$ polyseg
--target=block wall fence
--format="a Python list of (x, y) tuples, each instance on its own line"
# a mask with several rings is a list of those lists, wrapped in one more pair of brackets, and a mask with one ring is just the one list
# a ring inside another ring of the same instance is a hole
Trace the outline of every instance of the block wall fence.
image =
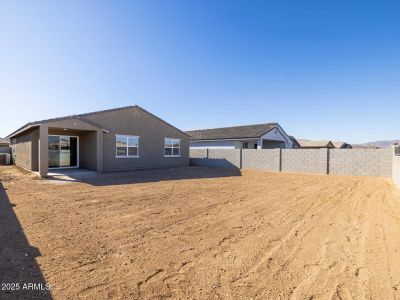
[(395, 184), (400, 188), (400, 156), (394, 156), (393, 159), (393, 175), (392, 177)]
[[(242, 169), (250, 169), (280, 172), (298, 172), (322, 174), (345, 175), (357, 175), (391, 177), (396, 173), (397, 179), (400, 185), (400, 156), (393, 156), (393, 149), (190, 149), (190, 161), (192, 165), (212, 167), (230, 167)], [(397, 166), (393, 165), (396, 160)]]

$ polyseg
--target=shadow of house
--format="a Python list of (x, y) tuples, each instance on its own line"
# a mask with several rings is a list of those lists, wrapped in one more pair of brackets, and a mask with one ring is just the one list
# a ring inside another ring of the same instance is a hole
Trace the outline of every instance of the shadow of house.
[(236, 162), (236, 164), (232, 162), (225, 158), (209, 158), (204, 157), (206, 158), (191, 158), (190, 160), (190, 164), (194, 166), (199, 166), (215, 168), (224, 168), (235, 169), (240, 170), (239, 165), (240, 167), (240, 162)]
[(52, 180), (60, 182), (80, 182), (95, 186), (101, 186), (118, 185), (156, 182), (178, 180), (215, 178), (237, 176), (241, 176), (240, 169), (236, 167), (228, 168), (212, 168), (191, 166), (191, 167), (164, 168), (139, 170), (133, 171), (128, 171), (108, 172), (101, 174), (94, 173), (88, 176), (77, 173), (66, 171), (63, 177), (50, 177), (46, 180)]
[(52, 299), (51, 293), (46, 288), (46, 282), (42, 273), (35, 259), (37, 257), (41, 255), (38, 249), (30, 245), (25, 235), (22, 227), (13, 209), (14, 205), (11, 204), (4, 187), (0, 181), (0, 285), (0, 299)]

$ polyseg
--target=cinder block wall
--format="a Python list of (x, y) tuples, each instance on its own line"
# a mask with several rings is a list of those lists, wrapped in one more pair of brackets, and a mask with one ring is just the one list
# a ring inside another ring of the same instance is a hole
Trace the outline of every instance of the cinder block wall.
[(394, 183), (400, 188), (400, 156), (394, 156), (393, 159), (393, 164), (392, 175)]
[(392, 177), (392, 169), (393, 149), (332, 149), (330, 152), (330, 174), (345, 175), (356, 175), (375, 176)]
[(242, 167), (241, 166), (241, 149), (190, 149), (190, 163), (193, 165), (211, 167), (238, 168)]
[(242, 168), (247, 169), (253, 169), (273, 171), (280, 172), (280, 149), (267, 149), (263, 150), (257, 149), (242, 149)]
[(328, 149), (282, 149), (282, 172), (296, 172), (313, 173), (328, 174)]
[(393, 166), (395, 158), (397, 164), (400, 157), (393, 157), (393, 149), (286, 149), (242, 149), (201, 149), (190, 149), (191, 164), (195, 165), (213, 167), (229, 167), (275, 171), (327, 174), (342, 175), (362, 175), (371, 176), (396, 177), (400, 182), (400, 166)]
[(207, 149), (190, 149), (189, 153), (190, 161), (190, 165), (201, 166), (208, 166), (206, 165), (207, 161)]
[(190, 156), (191, 160), (193, 158), (206, 158), (207, 156), (207, 149), (190, 149)]
[(241, 166), (241, 150), (239, 149), (208, 149), (208, 158), (213, 166), (218, 167), (233, 167), (240, 168)]

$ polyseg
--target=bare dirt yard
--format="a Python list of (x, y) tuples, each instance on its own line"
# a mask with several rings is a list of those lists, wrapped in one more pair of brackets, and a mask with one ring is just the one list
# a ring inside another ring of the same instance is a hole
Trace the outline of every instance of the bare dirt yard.
[(30, 288), (13, 291), (7, 286), (0, 291), (0, 298), (53, 299), (242, 299), (394, 299), (400, 297), (400, 194), (388, 179), (367, 177), (348, 177), (274, 173), (200, 168), (188, 168), (142, 171), (130, 173), (107, 174), (73, 183), (34, 179), (32, 175), (13, 167), (0, 167), (0, 283), (46, 283), (51, 285), (51, 294)]

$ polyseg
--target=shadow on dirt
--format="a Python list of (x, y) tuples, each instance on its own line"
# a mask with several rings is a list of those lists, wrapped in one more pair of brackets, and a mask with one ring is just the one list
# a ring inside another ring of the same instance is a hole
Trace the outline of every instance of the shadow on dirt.
[(242, 176), (239, 168), (212, 168), (191, 166), (193, 167), (163, 168), (132, 171), (106, 172), (102, 174), (97, 174), (93, 172), (83, 173), (85, 172), (70, 172), (66, 171), (63, 176), (49, 177), (48, 180), (49, 180), (61, 183), (66, 182), (81, 182), (95, 186), (121, 185), (125, 184), (146, 183), (166, 181), (176, 180), (199, 179), (216, 178), (238, 176)]
[(14, 206), (10, 201), (4, 187), (0, 181), (0, 299), (53, 299), (47, 288), (45, 279), (37, 263), (35, 258), (41, 255), (38, 249), (30, 245), (22, 227), (18, 220), (13, 208)]

